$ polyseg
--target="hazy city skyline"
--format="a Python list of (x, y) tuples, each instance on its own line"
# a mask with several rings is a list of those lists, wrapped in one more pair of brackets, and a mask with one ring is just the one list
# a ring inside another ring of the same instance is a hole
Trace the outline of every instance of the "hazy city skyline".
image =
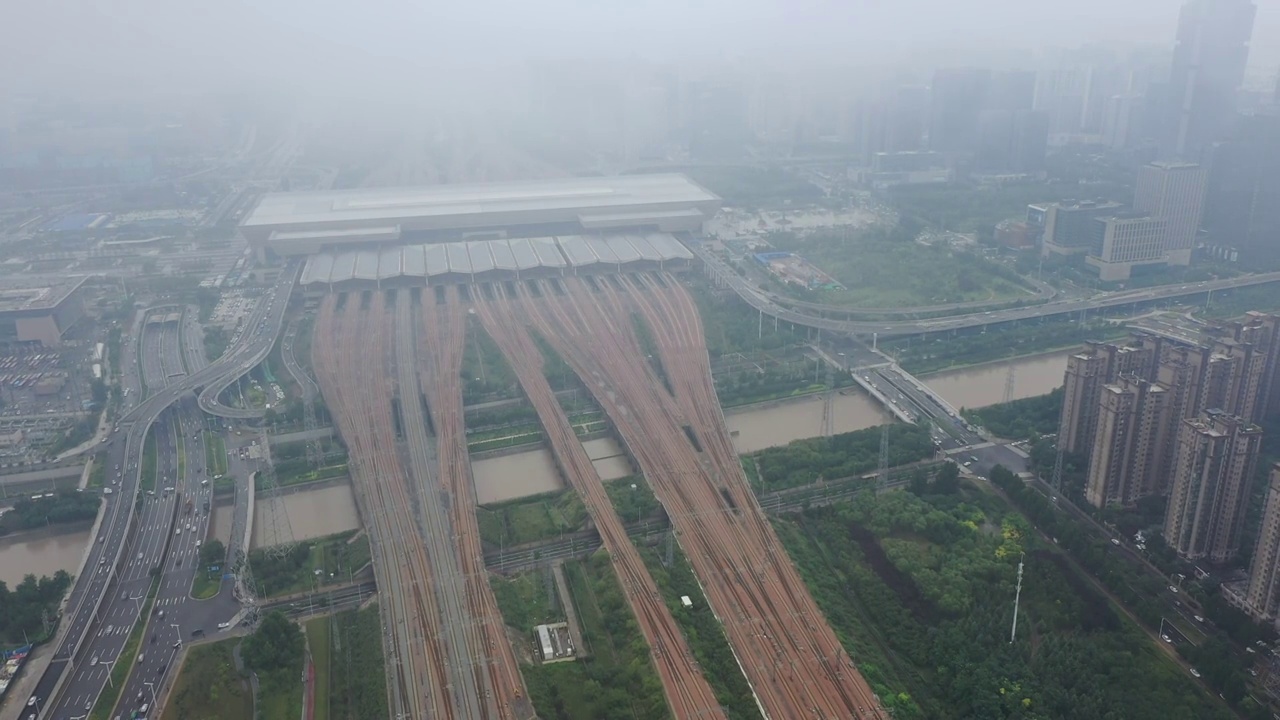
[[(468, 5), (419, 6), (387, 0), (355, 5), (277, 0), (252, 6), (239, 2), (185, 6), (149, 0), (129, 0), (120, 3), (36, 4), (10, 8), (10, 27), (22, 27), (0, 52), (7, 66), (24, 70), (5, 81), (7, 91), (113, 91), (105, 85), (126, 82), (130, 91), (219, 89), (244, 83), (273, 86), (293, 84), (334, 93), (371, 90), (432, 69), (456, 74), (536, 59), (635, 58), (696, 69), (723, 64), (905, 66), (916, 68), (971, 64), (1031, 66), (1038, 51), (1093, 45), (1172, 47), (1181, 2), (1166, 0), (1134, 0), (1126, 3), (1080, 0), (1067, 11), (1037, 3), (991, 0), (959, 6), (919, 0), (856, 3), (705, 0), (689, 4), (661, 0), (637, 5), (601, 4), (567, 0), (530, 5), (504, 0)], [(1267, 84), (1280, 68), (1280, 0), (1260, 1), (1250, 57), (1250, 83)]]

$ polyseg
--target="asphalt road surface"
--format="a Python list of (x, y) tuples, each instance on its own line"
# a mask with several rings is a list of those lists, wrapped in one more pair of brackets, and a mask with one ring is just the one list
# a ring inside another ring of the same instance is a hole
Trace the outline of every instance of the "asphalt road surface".
[[(114, 428), (102, 458), (115, 473), (111, 494), (105, 494), (105, 511), (100, 527), (100, 540), (93, 545), (83, 572), (72, 587), (62, 622), (69, 628), (32, 694), (34, 715), (54, 718), (46, 706), (67, 671), (82, 672), (82, 663), (94, 670), (92, 651), (109, 652), (111, 645), (91, 648), (92, 640), (122, 635), (118, 640), (121, 647), (128, 633), (116, 630), (119, 621), (129, 625), (128, 597), (144, 592), (149, 578), (130, 580), (132, 566), (141, 562), (147, 573), (164, 557), (148, 558), (145, 548), (159, 546), (159, 516), (165, 500), (142, 503), (142, 509), (135, 519), (132, 506), (139, 495), (141, 460), (146, 435), (163, 412), (194, 390), (241, 376), (267, 355), (278, 333), (290, 290), (295, 282), (300, 266), (296, 261), (285, 267), (270, 293), (277, 301), (273, 307), (261, 302), (250, 315), (249, 324), (258, 330), (246, 334), (217, 361), (200, 370), (184, 376), (142, 401), (141, 367), (137, 357), (129, 356), (123, 367), (124, 416)], [(65, 709), (73, 716), (83, 712), (83, 705), (74, 705), (87, 693), (75, 694), (80, 682), (91, 688), (95, 681), (86, 673), (83, 680), (72, 674), (60, 710)], [(124, 339), (125, 347), (140, 347), (134, 343), (143, 330), (139, 318)], [(140, 611), (140, 602), (133, 601), (132, 618)], [(130, 540), (135, 525), (141, 528), (135, 540)], [(125, 603), (123, 612), (108, 602)], [(101, 674), (96, 681), (100, 687), (106, 676)], [(130, 583), (142, 583), (140, 591)], [(109, 621), (114, 608), (116, 622)], [(144, 552), (140, 562), (136, 552)]]

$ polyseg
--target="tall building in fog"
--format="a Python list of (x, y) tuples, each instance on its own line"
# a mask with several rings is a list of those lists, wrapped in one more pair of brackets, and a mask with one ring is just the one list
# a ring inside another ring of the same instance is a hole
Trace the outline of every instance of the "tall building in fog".
[(1249, 578), (1241, 596), (1230, 592), (1223, 595), (1237, 605), (1256, 620), (1274, 619), (1280, 606), (1280, 463), (1271, 468), (1268, 489), (1250, 567)]
[(1199, 162), (1211, 144), (1225, 134), (1236, 112), (1238, 92), (1243, 82), (1256, 9), (1252, 0), (1187, 0), (1180, 13), (1171, 72), (1168, 110), (1161, 152), (1165, 158), (1175, 158)]
[(1222, 142), (1217, 143), (1209, 152), (1209, 176), (1203, 224), (1208, 236), (1207, 242), (1218, 257), (1269, 269), (1280, 263), (1280, 116), (1258, 115), (1240, 119)]
[(1134, 198), (1134, 211), (1147, 214), (1164, 222), (1163, 243), (1169, 264), (1189, 265), (1202, 214), (1206, 189), (1206, 171), (1197, 164), (1170, 162), (1156, 162), (1140, 168)]
[(1209, 410), (1194, 419), (1183, 419), (1178, 427), (1173, 464), (1173, 479), (1163, 532), (1167, 543), (1185, 560), (1207, 559), (1214, 563), (1228, 562), (1238, 553), (1247, 500), (1260, 446), (1262, 432), (1259, 427), (1224, 412)]
[(978, 68), (954, 68), (936, 70), (931, 88), (929, 119), (929, 149), (942, 152), (974, 152), (979, 143), (981, 115), (986, 107), (986, 98), (991, 76), (989, 70)]
[(713, 160), (734, 159), (741, 157), (750, 136), (746, 95), (740, 84), (730, 79), (692, 81), (686, 85), (682, 104), (684, 108), (689, 151), (692, 158)]

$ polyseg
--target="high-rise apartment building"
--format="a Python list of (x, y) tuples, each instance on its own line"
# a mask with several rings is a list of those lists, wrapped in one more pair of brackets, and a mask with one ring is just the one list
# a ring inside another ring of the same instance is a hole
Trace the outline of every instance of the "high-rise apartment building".
[(1116, 383), (1104, 385), (1101, 392), (1094, 441), (1085, 488), (1086, 499), (1095, 506), (1102, 507), (1112, 504), (1130, 505), (1143, 497), (1162, 493), (1165, 474), (1165, 435), (1171, 426), (1169, 419), (1168, 390), (1162, 386), (1134, 376), (1122, 376)]
[(1102, 387), (1115, 382), (1123, 375), (1146, 376), (1153, 357), (1152, 349), (1133, 344), (1089, 342), (1084, 350), (1069, 357), (1064, 382), (1064, 403), (1058, 434), (1059, 446), (1071, 453), (1089, 453), (1093, 445), (1098, 416), (1098, 404)]
[(1262, 368), (1257, 400), (1252, 416), (1255, 422), (1270, 414), (1280, 413), (1280, 315), (1250, 311), (1246, 314), (1244, 320), (1232, 324), (1229, 328), (1232, 338), (1237, 341), (1250, 343), (1256, 351), (1262, 353)]
[(1183, 419), (1177, 429), (1172, 485), (1164, 526), (1164, 538), (1183, 560), (1205, 559), (1217, 563), (1230, 561), (1238, 552), (1247, 499), (1261, 441), (1261, 428), (1224, 412), (1209, 410), (1194, 419)]
[(1189, 265), (1203, 210), (1206, 190), (1207, 172), (1197, 164), (1173, 162), (1157, 162), (1140, 167), (1134, 198), (1134, 210), (1164, 221), (1163, 242), (1169, 264)]
[(1250, 568), (1249, 579), (1240, 595), (1228, 592), (1223, 595), (1258, 621), (1276, 618), (1280, 607), (1280, 463), (1271, 468), (1268, 490)]
[(1203, 152), (1228, 129), (1237, 108), (1237, 93), (1243, 83), (1256, 9), (1252, 0), (1187, 0), (1180, 14), (1170, 78), (1169, 112), (1161, 150), (1165, 158), (1201, 161)]
[(1068, 358), (1057, 443), (1065, 452), (1082, 453), (1089, 459), (1086, 498), (1098, 507), (1114, 503), (1129, 505), (1142, 497), (1169, 493), (1170, 459), (1177, 457), (1181, 434), (1177, 428), (1183, 420), (1198, 420), (1205, 413), (1240, 418), (1249, 425), (1261, 417), (1277, 383), (1280, 317), (1252, 313), (1245, 320), (1197, 337), (1164, 336), (1137, 330), (1125, 343), (1089, 343), (1084, 350)]

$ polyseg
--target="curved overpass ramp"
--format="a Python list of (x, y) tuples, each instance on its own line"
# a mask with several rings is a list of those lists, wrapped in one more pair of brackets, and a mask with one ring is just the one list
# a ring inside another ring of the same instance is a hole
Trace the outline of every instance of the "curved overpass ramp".
[(239, 346), (236, 350), (223, 356), (225, 362), (219, 361), (220, 371), (215, 377), (206, 380), (199, 385), (198, 403), (201, 410), (217, 417), (246, 420), (261, 418), (265, 413), (264, 409), (230, 407), (219, 403), (218, 398), (228, 387), (263, 361), (270, 352), (281, 329), (291, 290), (295, 285), (302, 266), (300, 262), (293, 262), (282, 271), (280, 277), (264, 302), (260, 302), (251, 314)]
[(707, 250), (695, 239), (685, 243), (703, 263), (713, 279), (733, 289), (743, 300), (763, 314), (793, 324), (841, 334), (876, 335), (883, 337), (925, 334), (935, 332), (964, 330), (1014, 321), (1069, 314), (1205, 294), (1209, 292), (1280, 282), (1280, 272), (1246, 275), (1221, 280), (1111, 292), (1080, 299), (1065, 299), (1032, 306), (921, 320), (887, 321), (854, 321), (817, 317), (786, 308), (773, 301), (769, 294), (749, 284), (737, 272)]

